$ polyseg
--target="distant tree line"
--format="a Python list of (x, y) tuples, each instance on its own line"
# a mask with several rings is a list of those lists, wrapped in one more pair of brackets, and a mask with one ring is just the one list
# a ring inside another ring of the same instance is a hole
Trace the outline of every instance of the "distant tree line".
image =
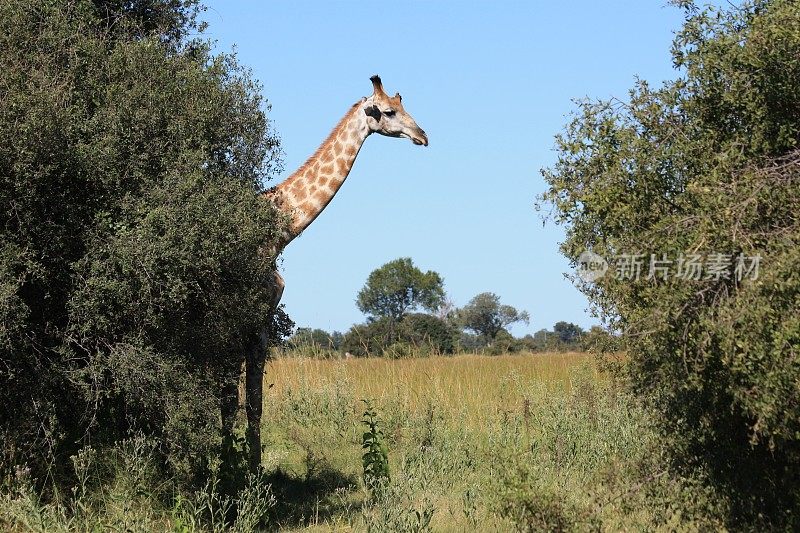
[(324, 357), (349, 355), (358, 357), (369, 356), (399, 357), (467, 352), (493, 354), (522, 352), (571, 351), (582, 350), (595, 345), (599, 337), (612, 338), (602, 328), (596, 327), (587, 332), (577, 325), (562, 321), (555, 324), (552, 330), (543, 329), (532, 335), (516, 338), (509, 331), (510, 326), (517, 323), (528, 323), (530, 318), (527, 312), (502, 303), (498, 295), (488, 292), (478, 294), (463, 307), (457, 308), (446, 297), (443, 278), (434, 271), (424, 272), (415, 266), (410, 258), (400, 258), (389, 262), (373, 271), (356, 297), (357, 307), (369, 317), (364, 323), (354, 325), (346, 333), (334, 332), (329, 333), (321, 329), (299, 328), (287, 343), (287, 348), (294, 353)]

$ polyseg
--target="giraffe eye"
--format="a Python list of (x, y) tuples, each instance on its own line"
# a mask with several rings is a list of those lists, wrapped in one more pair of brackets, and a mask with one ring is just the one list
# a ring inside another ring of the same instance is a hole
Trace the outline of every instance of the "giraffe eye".
[(388, 117), (391, 117), (395, 115), (396, 113), (396, 111), (391, 109), (384, 111), (384, 115)]

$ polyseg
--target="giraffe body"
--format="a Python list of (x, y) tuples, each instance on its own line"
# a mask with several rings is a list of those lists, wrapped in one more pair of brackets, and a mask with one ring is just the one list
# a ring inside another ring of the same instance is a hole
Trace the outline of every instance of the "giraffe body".
[[(384, 92), (380, 78), (376, 75), (371, 78), (374, 91), (372, 96), (363, 98), (352, 106), (314, 154), (286, 180), (264, 193), (264, 198), (272, 203), (289, 218), (289, 224), (271, 255), (276, 258), (283, 249), (315, 220), (340, 189), (348, 175), (364, 142), (371, 133), (378, 133), (385, 136), (409, 138), (416, 145), (428, 146), (427, 135), (404, 109), (400, 94), (390, 97)], [(263, 398), (263, 373), (270, 338), (266, 330), (254, 337), (245, 357), (245, 407), (248, 421), (247, 434), (250, 469), (256, 471), (261, 462), (260, 422)], [(223, 428), (232, 428), (231, 411), (231, 398), (235, 391), (223, 391)], [(271, 304), (274, 313), (278, 306), (283, 293), (284, 281), (275, 268), (275, 290)]]

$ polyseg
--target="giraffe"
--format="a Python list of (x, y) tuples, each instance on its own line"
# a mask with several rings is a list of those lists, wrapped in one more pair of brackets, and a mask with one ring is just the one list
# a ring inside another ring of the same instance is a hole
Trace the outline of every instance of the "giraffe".
[[(287, 217), (289, 223), (269, 256), (277, 257), (285, 247), (313, 222), (329, 203), (344, 183), (366, 138), (374, 132), (385, 136), (407, 138), (417, 145), (428, 146), (427, 135), (404, 109), (400, 94), (390, 97), (384, 91), (380, 77), (376, 75), (370, 78), (373, 86), (373, 95), (362, 98), (352, 106), (313, 155), (284, 181), (263, 194), (264, 199), (271, 202)], [(261, 463), (260, 425), (263, 397), (262, 393), (264, 366), (269, 345), (269, 333), (263, 330), (248, 348), (245, 363), (245, 409), (247, 416), (247, 441), (250, 452), (250, 469), (256, 470)], [(283, 294), (284, 282), (276, 267), (274, 290), (271, 306), (274, 313)], [(229, 390), (227, 396), (223, 392), (223, 426), (226, 419), (226, 409), (235, 411), (238, 402), (235, 390)], [(227, 415), (231, 423), (234, 417)]]

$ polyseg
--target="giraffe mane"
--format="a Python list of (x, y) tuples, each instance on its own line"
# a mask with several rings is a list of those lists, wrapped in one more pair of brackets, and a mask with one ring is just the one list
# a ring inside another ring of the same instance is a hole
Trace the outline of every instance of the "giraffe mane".
[(363, 99), (352, 105), (350, 110), (345, 114), (321, 143), (312, 155), (296, 170), (288, 177), (290, 178), (303, 173), (316, 160), (321, 156), (323, 147), (335, 138), (357, 109), (363, 102)]

